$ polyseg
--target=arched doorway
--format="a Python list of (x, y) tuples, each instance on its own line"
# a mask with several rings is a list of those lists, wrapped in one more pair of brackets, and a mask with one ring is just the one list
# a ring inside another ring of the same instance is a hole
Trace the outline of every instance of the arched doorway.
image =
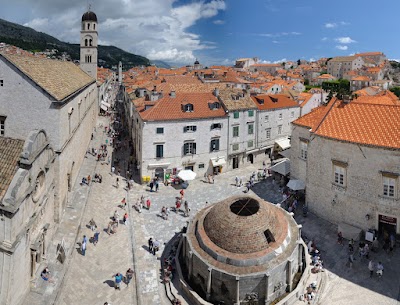
[(164, 179), (164, 169), (160, 167), (159, 167), (155, 169), (155, 178), (157, 178), (161, 180), (162, 182)]
[(250, 162), (252, 165), (254, 161), (254, 155), (253, 154), (249, 154), (247, 157), (247, 162)]

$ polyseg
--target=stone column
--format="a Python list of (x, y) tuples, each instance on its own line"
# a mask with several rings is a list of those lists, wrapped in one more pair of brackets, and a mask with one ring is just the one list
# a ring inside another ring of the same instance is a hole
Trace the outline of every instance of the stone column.
[(37, 254), (35, 250), (31, 249), (31, 277), (34, 277), (35, 276), (36, 266), (36, 256)]
[(211, 292), (212, 276), (212, 270), (213, 270), (210, 266), (208, 269), (209, 274), (208, 272), (207, 284), (207, 288), (206, 299), (208, 301), (210, 300)]
[(303, 252), (304, 248), (302, 243), (299, 239), (299, 241), (297, 241), (298, 247), (298, 266), (299, 266), (298, 268), (299, 272), (302, 272), (303, 268), (303, 258), (302, 260)]
[(236, 300), (235, 305), (240, 305), (240, 292), (239, 279), (241, 278), (237, 277), (236, 278)]
[(288, 291), (291, 291), (293, 278), (292, 273), (292, 271), (293, 259), (289, 259), (287, 262), (287, 283)]
[(189, 251), (189, 255), (188, 268), (188, 279), (191, 279), (193, 270), (193, 252), (191, 251)]
[(266, 277), (265, 282), (265, 303), (266, 305), (269, 304), (269, 288), (270, 274), (268, 273), (266, 273), (265, 276)]
[(298, 230), (298, 240), (301, 240), (302, 226), (300, 223), (298, 226), (297, 224)]

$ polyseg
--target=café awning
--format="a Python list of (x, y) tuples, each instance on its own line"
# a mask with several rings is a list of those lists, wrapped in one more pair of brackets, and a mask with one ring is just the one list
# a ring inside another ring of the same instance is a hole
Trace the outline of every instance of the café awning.
[(211, 160), (213, 167), (225, 165), (223, 164), (226, 164), (225, 158), (221, 157), (219, 158), (211, 158)]
[(104, 101), (101, 101), (101, 105), (105, 105), (104, 106), (109, 108), (110, 107), (112, 106), (108, 103)]
[(279, 139), (275, 141), (275, 145), (276, 144), (283, 150), (287, 149), (291, 147), (290, 142), (291, 141), (287, 138), (281, 138), (283, 139)]
[(269, 168), (270, 170), (278, 173), (284, 176), (285, 176), (290, 173), (290, 160), (288, 159), (286, 159), (274, 165)]

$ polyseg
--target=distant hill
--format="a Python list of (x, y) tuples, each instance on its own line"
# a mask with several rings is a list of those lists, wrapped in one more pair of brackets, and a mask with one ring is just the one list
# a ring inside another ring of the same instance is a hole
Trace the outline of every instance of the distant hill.
[(164, 68), (169, 69), (172, 67), (169, 64), (163, 61), (157, 60), (153, 60), (152, 59), (151, 64), (153, 64), (157, 67), (160, 68)]
[[(0, 19), (0, 41), (8, 44), (13, 45), (28, 51), (32, 51), (36, 52), (43, 51), (47, 49), (57, 49), (60, 53), (65, 52), (69, 54), (72, 60), (79, 60), (80, 56), (80, 48), (79, 44), (72, 44), (63, 42), (47, 34), (33, 30), (34, 29)], [(150, 65), (150, 61), (145, 57), (133, 54), (113, 46), (103, 46), (99, 45), (98, 50), (98, 59), (99, 65), (109, 69), (113, 66), (117, 66), (119, 61), (122, 62), (124, 69), (128, 69), (133, 66), (145, 65), (146, 66)]]

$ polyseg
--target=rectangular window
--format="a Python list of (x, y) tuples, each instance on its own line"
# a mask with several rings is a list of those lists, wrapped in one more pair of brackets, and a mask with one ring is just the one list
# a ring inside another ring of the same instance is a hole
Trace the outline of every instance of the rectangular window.
[(239, 135), (239, 126), (234, 126), (233, 129), (233, 137), (238, 137)]
[(266, 131), (266, 139), (271, 139), (271, 128), (267, 128)]
[(163, 158), (163, 146), (165, 145), (159, 144), (157, 145), (156, 146), (156, 158)]
[(4, 136), (5, 134), (5, 123), (6, 117), (4, 116), (0, 116), (0, 136)]
[(269, 122), (269, 115), (265, 115), (265, 119), (264, 120), (265, 122)]
[(308, 147), (308, 143), (304, 141), (300, 141), (300, 158), (304, 160), (307, 160)]
[(279, 125), (278, 128), (278, 135), (282, 134), (282, 125)]
[(220, 123), (215, 123), (211, 125), (211, 130), (217, 129), (221, 129), (222, 128), (222, 124)]
[(247, 147), (249, 148), (253, 147), (254, 143), (253, 140), (251, 140), (247, 142)]
[(164, 128), (160, 127), (156, 129), (156, 133), (159, 134), (163, 134), (164, 132)]
[(342, 185), (340, 186), (345, 186), (346, 172), (346, 168), (342, 166), (335, 164), (334, 165), (334, 180), (335, 184)]
[(188, 142), (190, 143), (185, 143), (184, 146), (184, 152), (183, 150), (184, 155), (189, 155), (196, 154), (196, 143), (192, 142)]
[(248, 134), (251, 135), (254, 133), (254, 125), (252, 124), (248, 124)]
[(396, 183), (397, 179), (395, 177), (383, 176), (383, 196), (388, 197), (394, 198), (396, 193)]
[(3, 80), (0, 80), (0, 86), (2, 87), (4, 84)]
[(239, 144), (237, 143), (238, 144), (233, 144), (232, 146), (232, 150), (235, 151), (239, 150)]
[(239, 118), (239, 112), (237, 111), (234, 112), (234, 117), (235, 119)]
[(282, 113), (280, 113), (278, 117), (280, 121), (281, 119), (282, 121)]
[(197, 130), (197, 126), (189, 125), (191, 126), (185, 126), (184, 128), (184, 132), (195, 132)]
[(198, 166), (199, 169), (201, 169), (205, 168), (205, 164), (204, 163), (200, 163)]
[(215, 151), (219, 151), (219, 140), (218, 138), (216, 139), (212, 139), (210, 145), (210, 150), (211, 152)]
[(254, 110), (248, 110), (248, 115), (249, 117), (253, 117), (254, 115)]

